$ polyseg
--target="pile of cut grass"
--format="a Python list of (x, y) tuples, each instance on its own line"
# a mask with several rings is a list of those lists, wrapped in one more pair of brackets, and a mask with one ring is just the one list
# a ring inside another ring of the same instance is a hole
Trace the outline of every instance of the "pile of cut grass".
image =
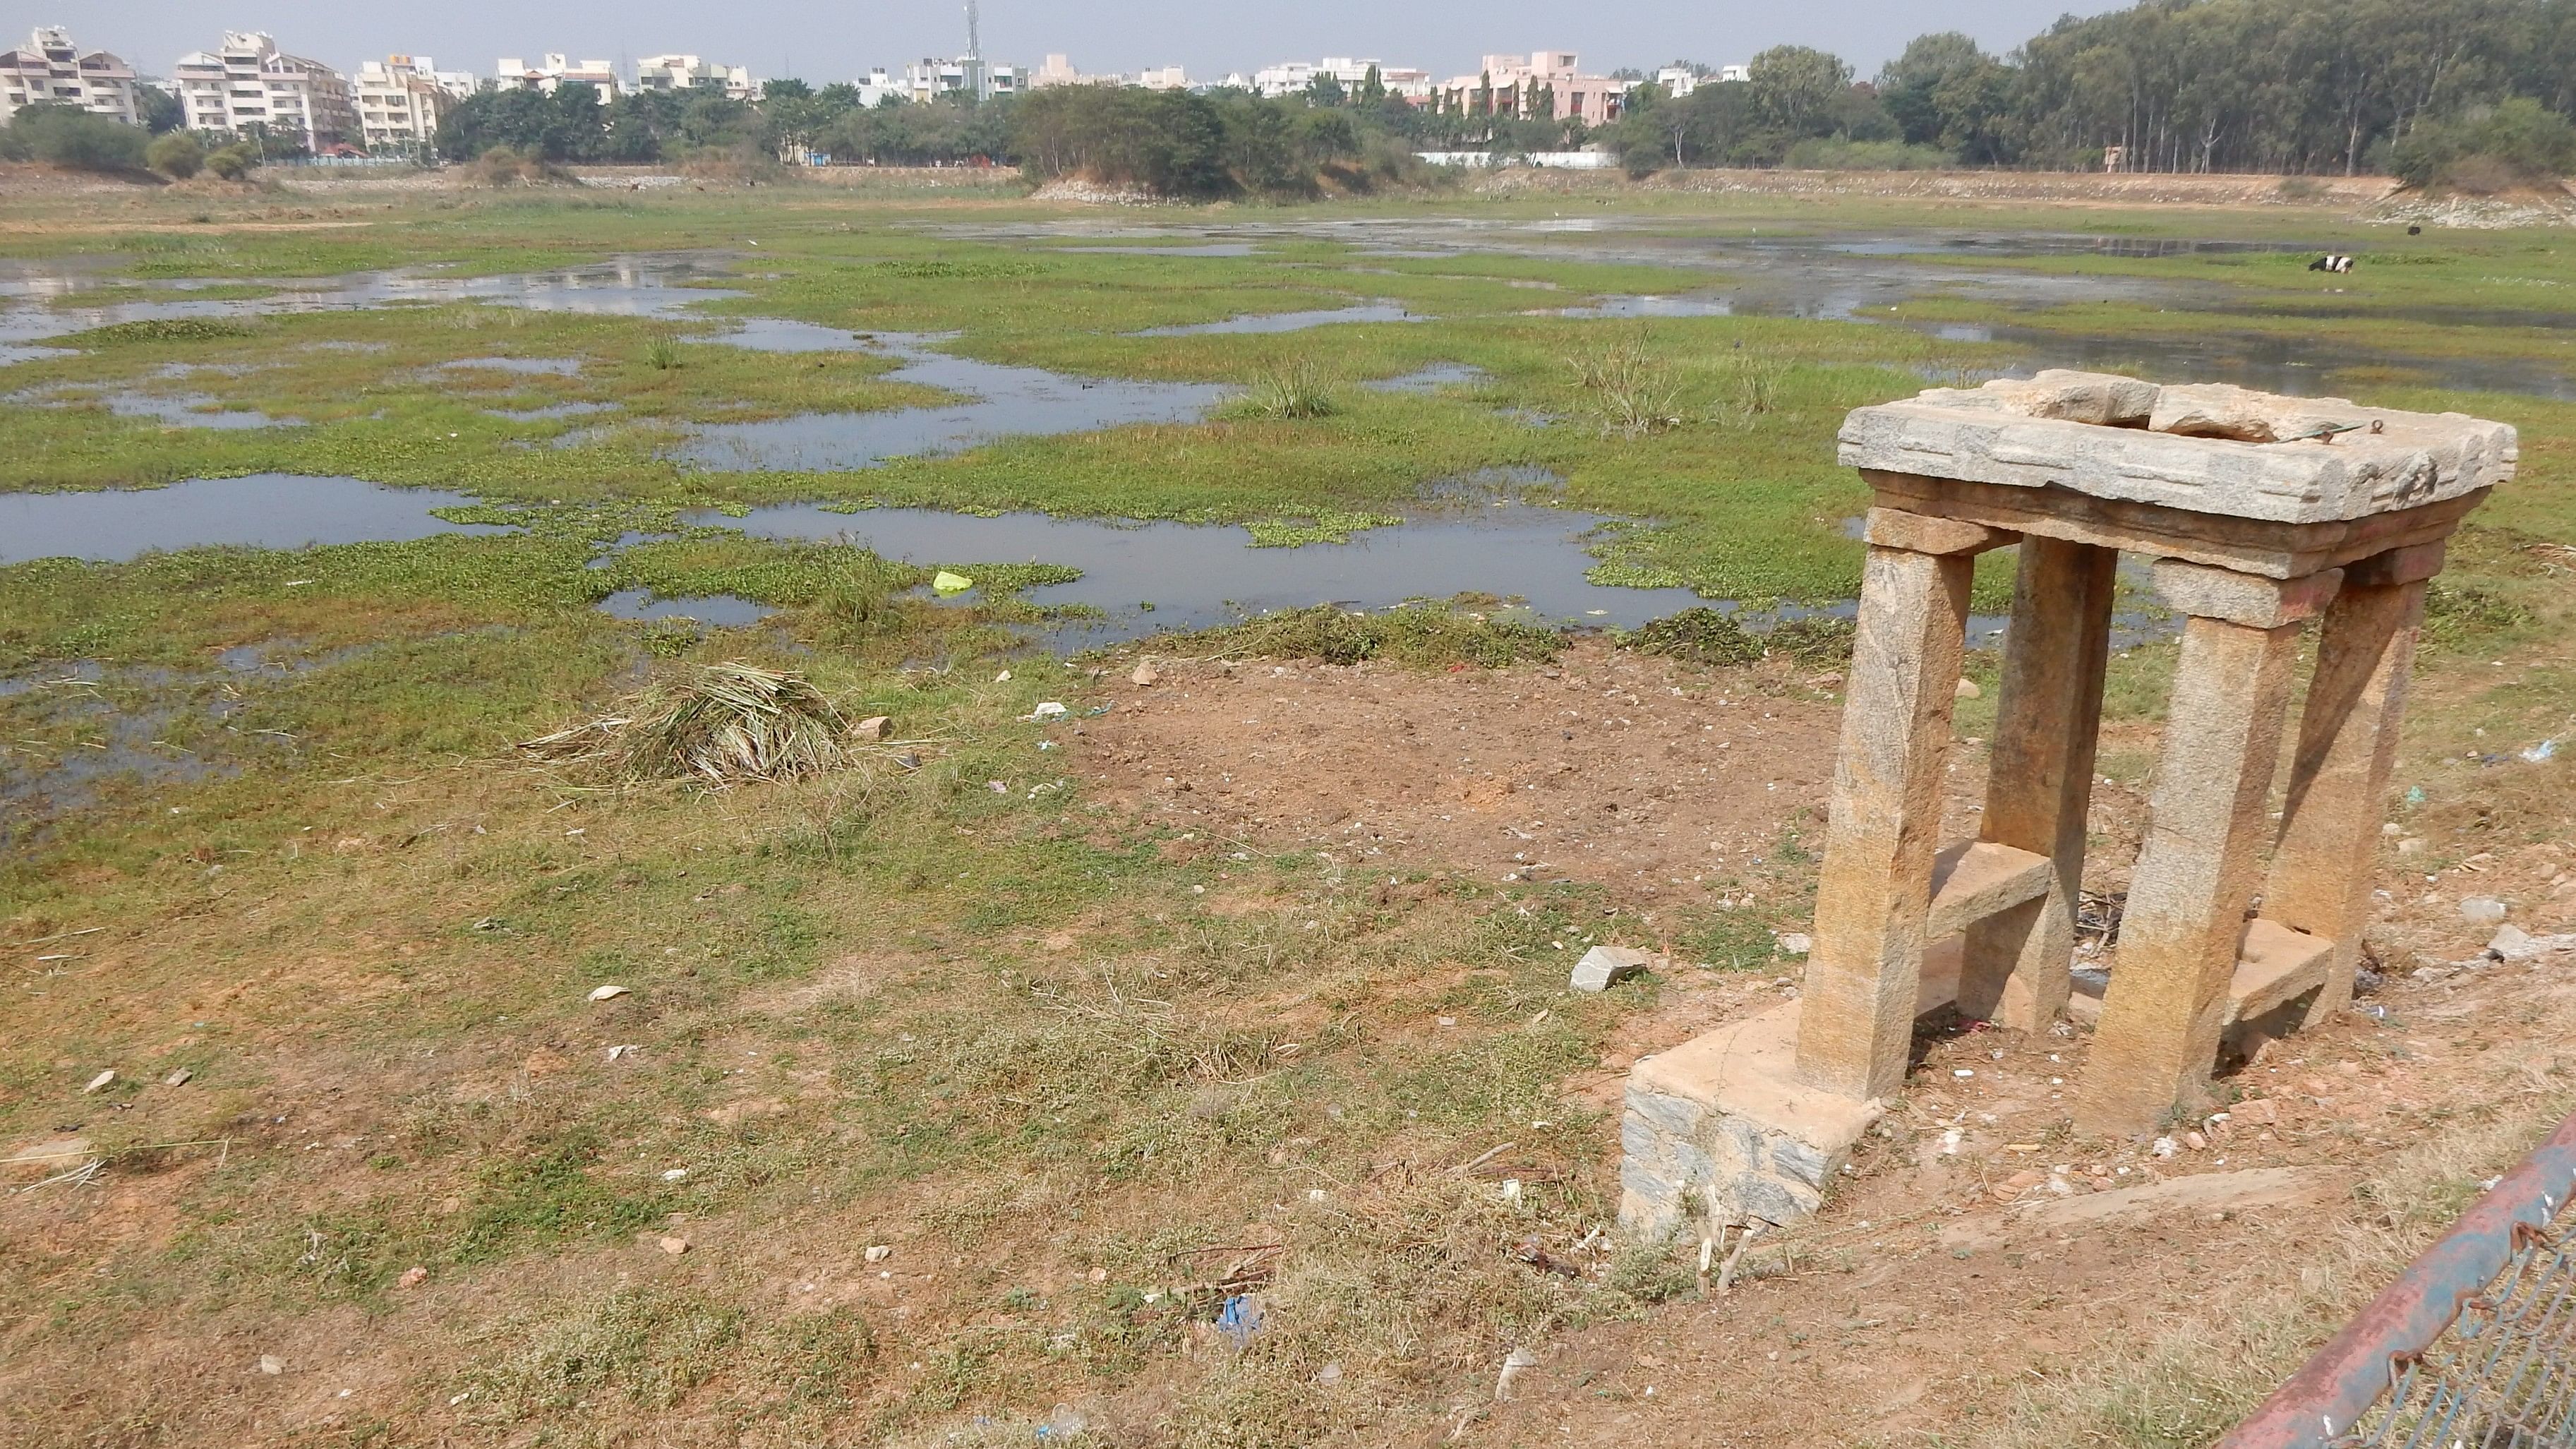
[(680, 781), (701, 781), (713, 787), (808, 777), (843, 767), (850, 762), (846, 720), (817, 688), (800, 676), (735, 661), (690, 667), (681, 677), (644, 692), (633, 712), (607, 716), (521, 743), (521, 749), (538, 758), (591, 766), (621, 787)]

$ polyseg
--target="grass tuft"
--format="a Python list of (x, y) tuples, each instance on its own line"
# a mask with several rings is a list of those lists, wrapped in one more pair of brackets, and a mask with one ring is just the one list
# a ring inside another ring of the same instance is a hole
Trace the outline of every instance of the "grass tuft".
[(1282, 658), (1318, 658), (1329, 664), (1344, 665), (1379, 659), (1430, 667), (1469, 665), (1500, 667), (1514, 663), (1553, 660), (1565, 644), (1562, 632), (1534, 622), (1496, 617), (1443, 604), (1413, 604), (1379, 613), (1357, 613), (1328, 604), (1267, 615), (1196, 635), (1194, 643), (1216, 653)]
[(1623, 335), (1594, 350), (1569, 356), (1566, 360), (1605, 434), (1630, 438), (1641, 437), (1680, 425), (1677, 407), (1678, 388), (1667, 365), (1648, 357), (1643, 329)]
[(1330, 379), (1312, 358), (1300, 357), (1263, 365), (1256, 373), (1253, 386), (1242, 403), (1243, 410), (1253, 416), (1284, 420), (1305, 420), (1334, 416), (1342, 410), (1332, 391)]

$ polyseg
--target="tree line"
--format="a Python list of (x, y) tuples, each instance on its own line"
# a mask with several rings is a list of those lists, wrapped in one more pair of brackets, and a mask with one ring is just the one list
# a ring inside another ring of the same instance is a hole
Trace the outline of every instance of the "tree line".
[(843, 82), (816, 88), (800, 80), (770, 80), (757, 106), (728, 96), (719, 89), (628, 92), (608, 102), (588, 83), (566, 82), (552, 92), (487, 88), (447, 109), (433, 143), (442, 160), (472, 161), (497, 148), (555, 163), (646, 163), (824, 154), (843, 162), (916, 165), (1011, 159), (1007, 103), (979, 106), (955, 96), (920, 105), (891, 99), (865, 107), (858, 88)]
[(1850, 67), (1825, 51), (1782, 46), (1754, 58), (1750, 83), (1700, 87), (1681, 99), (1641, 86), (1609, 141), (1635, 169), (1664, 165), (1764, 165), (1844, 154), (1908, 161), (2047, 169), (2335, 174), (2396, 171), (2412, 180), (2440, 179), (2482, 155), (2506, 172), (2533, 177), (2561, 168), (2576, 110), (2576, 0), (2147, 0), (2127, 10), (2060, 21), (2007, 56), (1993, 56), (1956, 31), (1918, 37), (1871, 81), (1855, 83)]

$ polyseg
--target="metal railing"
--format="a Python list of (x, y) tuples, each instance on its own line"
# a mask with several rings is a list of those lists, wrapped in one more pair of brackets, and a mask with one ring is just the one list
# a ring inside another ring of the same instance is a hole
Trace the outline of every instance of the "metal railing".
[(2576, 1116), (2571, 1116), (2536, 1150), (2481, 1195), (2444, 1237), (2424, 1252), (2304, 1367), (2283, 1383), (2218, 1449), (2535, 1449), (2576, 1446), (2576, 1249), (2549, 1227), (2576, 1187)]

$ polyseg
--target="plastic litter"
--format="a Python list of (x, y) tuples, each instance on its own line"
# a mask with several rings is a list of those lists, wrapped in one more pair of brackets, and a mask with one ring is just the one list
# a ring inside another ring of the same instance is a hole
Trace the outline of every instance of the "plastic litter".
[(2544, 763), (2554, 758), (2559, 741), (2553, 738), (2544, 740), (2520, 753), (2520, 758), (2527, 763)]
[(1227, 1337), (1238, 1350), (1244, 1347), (1261, 1328), (1266, 1313), (1258, 1295), (1238, 1294), (1227, 1298), (1216, 1321), (1217, 1330)]
[(1063, 718), (1069, 713), (1068, 707), (1061, 702), (1047, 701), (1035, 705), (1028, 719), (1037, 722), (1049, 722)]
[(932, 585), (935, 592), (943, 595), (963, 592), (974, 588), (974, 581), (969, 577), (946, 570), (940, 570), (933, 576)]

